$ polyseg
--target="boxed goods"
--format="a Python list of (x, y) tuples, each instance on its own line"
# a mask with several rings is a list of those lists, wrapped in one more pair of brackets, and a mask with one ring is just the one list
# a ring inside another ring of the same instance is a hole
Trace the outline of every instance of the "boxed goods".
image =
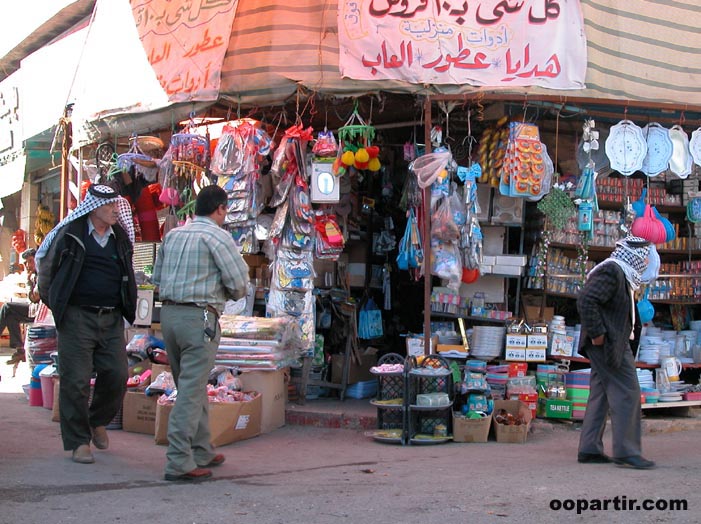
[(530, 410), (525, 404), (518, 400), (495, 400), (493, 413), (492, 415), (493, 425), (497, 442), (506, 443), (525, 443), (530, 426), (532, 415)]
[(492, 415), (473, 419), (458, 414), (453, 412), (453, 441), (457, 442), (474, 443), (482, 443), (488, 441), (489, 431), (492, 420)]

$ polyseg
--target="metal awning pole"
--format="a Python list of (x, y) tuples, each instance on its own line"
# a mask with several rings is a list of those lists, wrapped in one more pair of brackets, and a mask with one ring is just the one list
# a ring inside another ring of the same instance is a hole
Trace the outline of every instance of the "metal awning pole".
[(69, 157), (70, 151), (72, 144), (72, 127), (70, 117), (70, 112), (71, 106), (66, 106), (63, 117), (60, 122), (62, 128), (63, 134), (61, 152), (61, 165), (60, 188), (60, 198), (59, 221), (63, 219), (68, 213), (68, 206), (70, 195), (69, 183), (70, 177), (70, 171), (71, 167)]
[[(429, 186), (424, 189), (424, 212), (423, 237), (422, 241), (424, 254), (423, 260), (424, 280), (424, 355), (429, 355), (431, 352), (431, 330), (430, 326), (431, 322), (431, 263), (431, 212), (430, 208), (431, 200), (431, 188)], [(431, 129), (432, 125), (431, 102), (431, 97), (427, 95), (424, 100), (424, 132), (425, 154), (431, 153)]]

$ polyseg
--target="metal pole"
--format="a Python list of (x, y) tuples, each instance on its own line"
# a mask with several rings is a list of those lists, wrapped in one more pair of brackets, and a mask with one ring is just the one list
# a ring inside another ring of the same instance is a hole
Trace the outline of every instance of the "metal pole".
[(69, 155), (72, 144), (72, 126), (70, 118), (70, 114), (72, 106), (66, 106), (63, 117), (60, 122), (63, 129), (63, 135), (61, 153), (60, 199), (59, 221), (63, 219), (68, 213), (68, 204), (70, 196), (69, 184), (71, 165), (70, 167)]
[[(431, 197), (431, 191), (430, 186), (424, 189), (424, 221), (422, 233), (423, 239), (422, 243), (424, 252), (423, 262), (424, 276), (424, 355), (429, 355), (431, 348), (430, 344), (431, 336), (431, 306), (430, 302), (431, 296), (431, 238), (430, 234), (431, 228), (430, 203)], [(427, 95), (424, 101), (424, 132), (425, 154), (431, 153), (431, 128), (432, 124), (431, 103), (431, 97)]]

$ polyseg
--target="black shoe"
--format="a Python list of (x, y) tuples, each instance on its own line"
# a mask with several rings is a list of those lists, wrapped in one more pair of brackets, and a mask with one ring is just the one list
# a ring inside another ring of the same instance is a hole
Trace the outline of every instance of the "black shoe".
[(635, 469), (651, 469), (655, 467), (655, 462), (645, 459), (641, 456), (629, 456), (631, 457), (614, 458), (613, 462), (620, 467), (627, 467)]
[(579, 463), (590, 463), (599, 464), (612, 462), (610, 458), (604, 454), (592, 453), (578, 453), (578, 457), (577, 459)]

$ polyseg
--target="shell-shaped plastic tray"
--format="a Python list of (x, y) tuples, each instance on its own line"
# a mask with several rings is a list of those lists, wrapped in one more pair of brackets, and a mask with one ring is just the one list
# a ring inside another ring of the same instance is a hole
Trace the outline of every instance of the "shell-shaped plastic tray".
[(669, 131), (669, 136), (673, 144), (673, 153), (670, 162), (670, 171), (674, 174), (683, 179), (687, 178), (691, 172), (692, 168), (692, 158), (690, 152), (690, 146), (688, 136), (681, 126), (675, 124)]
[(692, 132), (692, 136), (689, 145), (689, 150), (695, 164), (701, 167), (701, 127)]
[(643, 135), (642, 129), (633, 122), (629, 120), (623, 120), (611, 127), (610, 132), (605, 144), (606, 154), (610, 161), (611, 168), (625, 176), (629, 176), (642, 169), (643, 161), (647, 153), (647, 143)]
[(669, 136), (669, 131), (657, 123), (650, 123), (643, 128), (642, 131), (647, 143), (647, 153), (643, 161), (642, 170), (645, 174), (651, 177), (656, 176), (665, 171), (669, 168), (669, 163), (672, 156), (674, 146)]

